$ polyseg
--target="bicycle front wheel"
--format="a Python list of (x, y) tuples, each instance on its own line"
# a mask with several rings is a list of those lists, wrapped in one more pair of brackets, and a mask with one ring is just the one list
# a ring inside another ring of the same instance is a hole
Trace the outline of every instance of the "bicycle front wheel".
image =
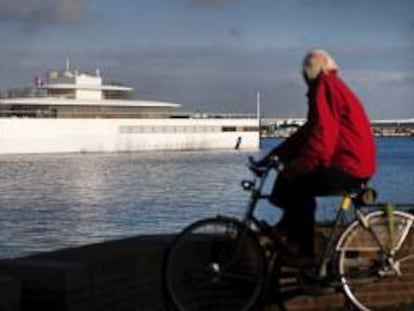
[(396, 210), (390, 214), (383, 211), (376, 211), (365, 216), (366, 221), (365, 225), (358, 220), (352, 223), (342, 235), (337, 245), (338, 259), (338, 266), (344, 292), (354, 306), (363, 311), (386, 309), (394, 310), (396, 306), (400, 307), (404, 306), (409, 307), (414, 307), (414, 215)]
[(246, 311), (251, 309), (260, 296), (264, 282), (265, 264), (263, 252), (254, 234), (245, 226), (236, 220), (216, 218), (198, 221), (186, 228), (174, 241), (166, 257), (164, 271), (164, 281), (169, 299), (178, 311), (207, 310)]

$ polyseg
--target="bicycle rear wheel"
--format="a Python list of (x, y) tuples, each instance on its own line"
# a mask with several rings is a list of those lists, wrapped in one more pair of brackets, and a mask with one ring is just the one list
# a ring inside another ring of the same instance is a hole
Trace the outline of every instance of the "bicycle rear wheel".
[(395, 211), (390, 215), (383, 211), (376, 211), (365, 216), (368, 224), (372, 231), (366, 228), (358, 220), (352, 223), (340, 238), (336, 249), (338, 253), (338, 266), (344, 292), (354, 306), (363, 311), (384, 309), (395, 310), (396, 306), (414, 306), (414, 216), (405, 212)]
[(265, 264), (263, 252), (254, 234), (240, 222), (229, 219), (214, 218), (199, 221), (186, 228), (174, 241), (166, 257), (164, 271), (164, 281), (169, 299), (178, 311), (207, 310), (221, 310), (225, 311), (238, 310), (246, 311), (251, 309), (260, 296), (264, 282)]

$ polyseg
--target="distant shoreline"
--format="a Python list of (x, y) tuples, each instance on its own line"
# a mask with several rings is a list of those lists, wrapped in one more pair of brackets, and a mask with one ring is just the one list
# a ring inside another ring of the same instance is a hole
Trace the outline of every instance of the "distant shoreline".
[[(371, 120), (371, 127), (373, 132), (376, 137), (414, 137), (414, 121), (413, 117), (408, 119), (390, 120)], [(262, 119), (261, 134), (262, 136), (277, 137), (281, 137), (283, 138), (288, 137), (307, 121), (304, 119), (275, 119)]]
[[(388, 133), (382, 134), (380, 133), (376, 133), (373, 135), (377, 138), (414, 138), (414, 133)], [(260, 137), (261, 139), (266, 138), (287, 138), (290, 136), (288, 135), (271, 135), (261, 134)]]

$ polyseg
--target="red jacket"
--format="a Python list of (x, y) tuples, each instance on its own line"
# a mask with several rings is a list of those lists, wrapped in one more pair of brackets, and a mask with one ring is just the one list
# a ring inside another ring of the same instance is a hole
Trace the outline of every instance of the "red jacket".
[(289, 159), (296, 158), (301, 160), (307, 173), (319, 166), (332, 167), (338, 168), (351, 175), (358, 178), (369, 178), (374, 174), (376, 167), (376, 149), (370, 123), (360, 101), (338, 76), (335, 71), (320, 74), (308, 93), (309, 107), (307, 121), (298, 131), (273, 150), (272, 154), (278, 155), (282, 159)]

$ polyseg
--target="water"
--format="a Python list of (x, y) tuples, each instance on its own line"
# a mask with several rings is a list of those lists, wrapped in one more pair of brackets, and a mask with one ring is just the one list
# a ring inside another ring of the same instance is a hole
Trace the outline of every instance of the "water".
[[(173, 152), (39, 155), (0, 156), (0, 257), (13, 257), (65, 247), (79, 245), (139, 234), (148, 234), (178, 231), (191, 221), (219, 213), (241, 215), (248, 195), (240, 189), (240, 179), (251, 177), (245, 166), (246, 158), (250, 153), (235, 151)], [(380, 190), (382, 200), (396, 200), (402, 202), (414, 202), (414, 139), (409, 138), (378, 139), (380, 169), (371, 184)], [(280, 213), (264, 201), (257, 212), (271, 222), (277, 221)], [(322, 200), (318, 218), (331, 217), (334, 212), (332, 208), (324, 208), (332, 203)], [(267, 139), (262, 142), (265, 150), (278, 143), (276, 139)]]

